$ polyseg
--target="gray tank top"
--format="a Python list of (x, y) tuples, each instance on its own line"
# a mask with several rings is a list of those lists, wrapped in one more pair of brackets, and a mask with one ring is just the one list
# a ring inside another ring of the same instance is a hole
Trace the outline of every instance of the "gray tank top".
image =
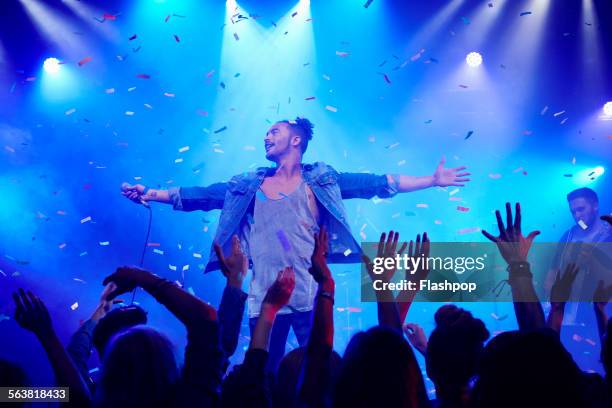
[(320, 229), (309, 205), (307, 193), (307, 185), (303, 180), (296, 190), (280, 199), (270, 199), (259, 189), (255, 198), (253, 221), (247, 234), (249, 251), (253, 262), (253, 276), (250, 284), (248, 302), (249, 317), (255, 317), (259, 315), (262, 302), (268, 288), (272, 285), (280, 271), (288, 266), (293, 266), (296, 277), (296, 285), (288, 304), (278, 312), (282, 314), (297, 311), (308, 311), (313, 309), (313, 299), (316, 289), (316, 284), (308, 271), (311, 264), (311, 257), (314, 247), (314, 233)]

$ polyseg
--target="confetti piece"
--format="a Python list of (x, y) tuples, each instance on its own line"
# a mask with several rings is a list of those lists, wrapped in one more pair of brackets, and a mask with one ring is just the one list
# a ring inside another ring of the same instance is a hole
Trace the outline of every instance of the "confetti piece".
[(87, 216), (89, 217), (86, 217), (80, 220), (81, 225), (82, 224), (88, 222), (92, 220), (91, 216)]
[(190, 265), (184, 265), (182, 268), (182, 270), (183, 272), (189, 270)]
[(220, 85), (223, 90), (224, 88), (225, 90), (226, 86), (224, 82), (220, 82)]
[(564, 109), (563, 111), (557, 112), (552, 115), (555, 117), (557, 117), (565, 113), (566, 112)]
[(432, 123), (432, 120), (431, 119), (426, 121), (423, 123), (428, 124)]
[(465, 137), (464, 140), (466, 140), (471, 137), (474, 132), (475, 131), (470, 130)]
[(133, 35), (127, 39), (130, 41), (135, 40), (137, 38), (137, 34), (135, 34)]
[(170, 270), (175, 271), (177, 270), (177, 266), (169, 264), (169, 266), (168, 264)]
[(401, 215), (401, 213), (397, 212), (399, 213), (395, 213), (390, 217), (393, 218), (399, 218)]
[(579, 226), (584, 230), (585, 230), (589, 227), (588, 226), (583, 220), (579, 220), (578, 223)]
[(390, 149), (392, 149), (398, 146), (399, 146), (400, 143), (398, 142), (394, 142), (396, 143), (393, 143), (389, 145), (385, 146), (385, 148)]
[(135, 87), (131, 87), (126, 90), (129, 92), (131, 92), (135, 90), (137, 88)]
[(530, 15), (533, 13), (529, 11), (525, 12), (521, 12), (520, 15), (521, 16)]
[(328, 105), (324, 108), (327, 110), (333, 112), (337, 112), (337, 108), (333, 106), (329, 105)]
[(84, 65), (92, 60), (92, 58), (91, 56), (87, 56), (78, 62), (79, 67)]
[(455, 188), (455, 189), (449, 192), (449, 196), (453, 196), (454, 195), (460, 191), (458, 188)]
[(328, 81), (331, 80), (331, 77), (325, 74), (322, 75), (323, 79), (328, 80)]
[(133, 116), (135, 113), (136, 112), (130, 111), (126, 111), (125, 114), (127, 116)]
[(592, 346), (596, 346), (596, 342), (591, 339), (587, 338), (586, 337), (585, 342)]
[(102, 19), (105, 20), (115, 21), (117, 16), (108, 13), (104, 13)]
[(503, 176), (501, 174), (497, 173), (490, 173), (489, 176), (489, 178), (494, 179), (499, 179)]
[(406, 160), (402, 160), (398, 162), (397, 165), (400, 166), (404, 165), (406, 162)]
[(104, 242), (99, 242), (99, 245), (102, 246), (109, 246), (110, 244), (110, 242), (108, 241), (102, 241)]
[(10, 146), (5, 146), (5, 150), (11, 153), (15, 153), (15, 149)]
[(68, 110), (65, 113), (66, 117), (67, 116), (71, 115), (76, 112), (76, 108), (72, 108)]
[(62, 243), (58, 245), (59, 249), (62, 249), (66, 247), (66, 243)]
[(213, 133), (217, 134), (222, 132), (226, 130), (227, 130), (227, 126), (224, 126), (214, 131)]
[(107, 94), (111, 94), (115, 93), (115, 88), (107, 88), (109, 89), (105, 89), (105, 93)]
[(179, 36), (175, 34), (174, 37), (175, 41), (178, 43), (180, 43), (180, 38)]
[(192, 287), (188, 287), (187, 291), (192, 295), (195, 296), (195, 292), (193, 288)]
[(202, 254), (198, 253), (194, 253), (192, 254), (194, 258), (202, 258)]
[(79, 278), (73, 278), (73, 280), (80, 283), (85, 283), (83, 284), (87, 283), (83, 280)]
[(236, 41), (239, 41), (239, 37), (237, 33), (234, 33), (233, 35)]
[(216, 70), (213, 70), (209, 71), (206, 75), (207, 78), (211, 78), (214, 75), (215, 71)]
[(136, 77), (142, 79), (150, 79), (150, 75), (146, 74), (137, 74)]
[(77, 309), (79, 306), (78, 302), (76, 302), (70, 306), (71, 310), (73, 310), (73, 311)]
[(466, 234), (482, 231), (480, 227), (472, 227), (470, 228), (466, 228), (458, 230), (457, 233), (461, 235)]
[(144, 107), (148, 109), (153, 109), (152, 105), (151, 105), (147, 103), (146, 104), (145, 102)]
[(178, 153), (182, 153), (190, 150), (190, 146), (186, 146), (182, 147), (178, 150), (180, 152)]
[(345, 257), (350, 255), (353, 252), (349, 249), (346, 249), (343, 253)]
[(463, 84), (460, 84), (459, 87), (466, 89), (468, 88), (468, 86)]
[(82, 252), (78, 255), (81, 257), (86, 255), (89, 253), (86, 251)]
[(568, 118), (564, 118), (560, 123), (562, 125), (567, 122)]
[(547, 106), (546, 106), (541, 110), (540, 114), (543, 116), (547, 112), (549, 107)]
[(336, 51), (336, 55), (340, 57), (346, 57), (350, 54), (348, 52), (338, 51)]
[(289, 252), (291, 249), (291, 245), (284, 231), (279, 229), (276, 233), (277, 237), (282, 245), (285, 252)]
[(499, 316), (494, 313), (491, 313), (491, 315), (494, 319), (498, 321), (502, 321), (506, 319), (508, 316), (507, 314)]
[(372, 0), (367, 0), (365, 4), (364, 3), (364, 8), (368, 8), (371, 4), (374, 1)]
[(243, 150), (248, 151), (252, 151), (256, 150), (255, 146), (252, 146), (248, 145), (243, 147)]
[(457, 206), (457, 210), (463, 212), (468, 212), (469, 210), (469, 208), (461, 206)]
[(165, 19), (164, 20), (164, 21), (166, 24), (169, 20), (171, 16), (172, 15), (167, 15)]
[(213, 152), (223, 154), (224, 152), (223, 150), (218, 148), (214, 148), (213, 151)]
[(436, 220), (433, 222), (437, 225), (441, 225), (442, 223), (442, 221), (440, 220)]
[(391, 84), (391, 82), (389, 78), (386, 74), (383, 74), (384, 78), (385, 81), (389, 84)]
[(174, 162), (176, 163), (180, 163), (183, 162), (183, 158), (178, 158), (177, 160), (176, 158)]
[(415, 207), (420, 208), (428, 208), (428, 204), (422, 203), (420, 203), (415, 205), (417, 206)]
[(171, 93), (165, 92), (163, 95), (167, 97), (172, 97), (172, 98), (176, 96), (174, 93)]
[(575, 333), (572, 337), (572, 340), (577, 342), (581, 342), (583, 339), (580, 335), (576, 334)]
[(305, 98), (305, 100), (309, 101), (310, 100), (314, 100), (317, 98), (313, 96)]
[(66, 212), (61, 210), (58, 210), (56, 213), (59, 215), (66, 215)]

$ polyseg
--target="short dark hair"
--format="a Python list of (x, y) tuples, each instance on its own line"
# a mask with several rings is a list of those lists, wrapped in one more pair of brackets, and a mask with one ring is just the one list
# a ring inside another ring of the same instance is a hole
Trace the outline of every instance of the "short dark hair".
[(98, 323), (95, 327), (92, 336), (92, 341), (94, 346), (102, 358), (102, 356), (107, 344), (114, 335), (131, 327), (147, 323), (147, 314), (144, 309), (136, 305), (131, 305), (120, 307), (113, 310), (106, 314)]
[(313, 131), (314, 125), (310, 120), (301, 117), (297, 117), (293, 120), (281, 120), (280, 123), (286, 123), (290, 128), (294, 132), (298, 134), (301, 138), (301, 142), (302, 154), (306, 151), (309, 141), (313, 138)]
[(585, 187), (581, 188), (571, 191), (567, 196), (567, 201), (569, 202), (575, 199), (579, 198), (583, 198), (587, 200), (592, 203), (598, 203), (598, 197), (596, 192), (589, 188)]

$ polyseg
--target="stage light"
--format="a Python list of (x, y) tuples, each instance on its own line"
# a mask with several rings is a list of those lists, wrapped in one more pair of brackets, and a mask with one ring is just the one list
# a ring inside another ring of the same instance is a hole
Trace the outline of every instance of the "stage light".
[(477, 67), (481, 65), (482, 63), (482, 57), (480, 53), (476, 52), (470, 52), (466, 57), (466, 63), (471, 67)]
[(604, 115), (608, 117), (612, 117), (612, 101), (608, 101), (610, 102), (605, 103), (603, 107), (603, 111)]
[(60, 68), (60, 61), (56, 58), (51, 57), (46, 59), (43, 64), (43, 67), (46, 73), (54, 74), (58, 72)]

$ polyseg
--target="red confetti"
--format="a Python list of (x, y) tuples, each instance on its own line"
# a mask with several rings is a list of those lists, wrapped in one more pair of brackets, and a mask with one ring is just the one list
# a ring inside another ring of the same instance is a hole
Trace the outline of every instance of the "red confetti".
[(80, 61), (78, 63), (79, 66), (82, 66), (87, 63), (91, 61), (92, 59), (92, 57), (90, 56), (88, 56), (84, 58)]
[(156, 243), (151, 242), (147, 243), (147, 246), (150, 247), (159, 247), (160, 245), (160, 243)]
[(210, 71), (206, 74), (207, 78), (211, 78), (214, 75), (215, 71), (216, 70), (212, 70)]
[(180, 39), (178, 35), (174, 35), (174, 39), (175, 39), (177, 43), (180, 42)]
[(137, 34), (132, 35), (130, 38), (129, 36), (129, 41), (131, 41), (137, 38)]
[(103, 20), (109, 20), (113, 21), (116, 20), (116, 16), (108, 13), (104, 13), (103, 16)]
[(136, 76), (137, 78), (146, 79), (150, 79), (150, 75), (144, 74), (137, 74)]
[(469, 210), (469, 208), (461, 206), (457, 206), (457, 210), (463, 212), (468, 212)]

